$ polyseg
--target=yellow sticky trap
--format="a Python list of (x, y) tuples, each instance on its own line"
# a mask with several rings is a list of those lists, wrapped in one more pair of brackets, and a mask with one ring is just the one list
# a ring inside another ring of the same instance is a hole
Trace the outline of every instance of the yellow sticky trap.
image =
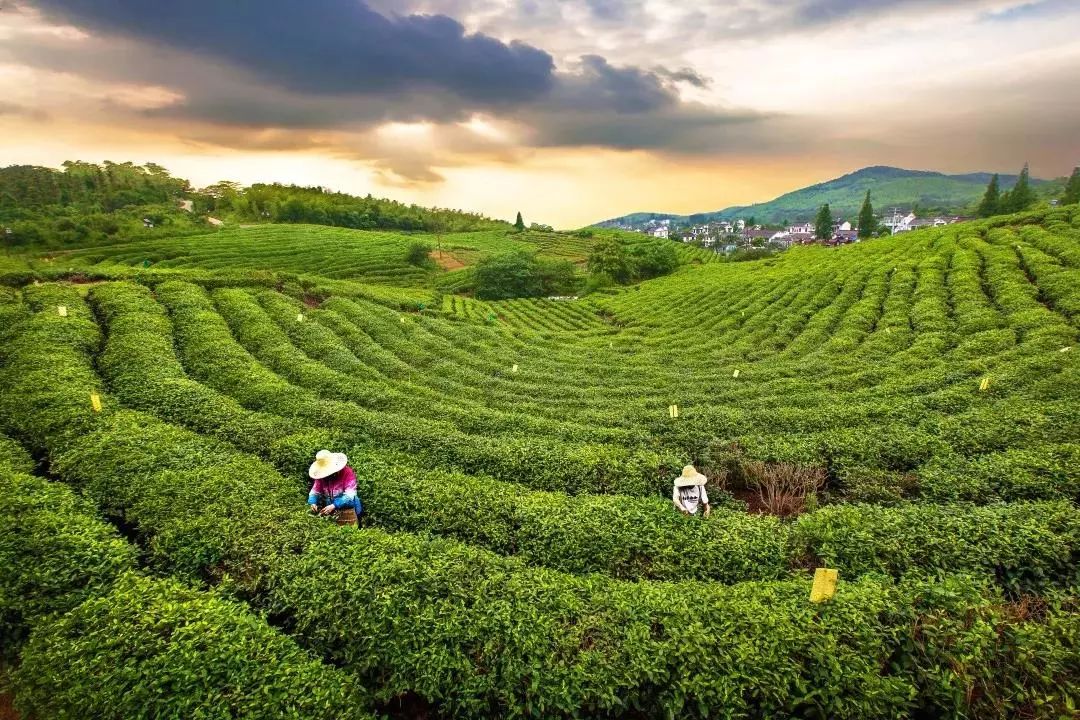
[(740, 374), (740, 370), (738, 369), (736, 369), (733, 373), (732, 377), (734, 378), (738, 378)]
[(512, 372), (517, 373), (519, 370), (519, 368), (517, 364), (514, 364), (512, 367)]
[(838, 570), (834, 569), (820, 568), (816, 568), (810, 596), (810, 601), (814, 603), (820, 603), (829, 600), (835, 595), (838, 581)]
[(1071, 346), (1067, 346), (1060, 349), (1060, 352), (1065, 353), (1063, 352), (1068, 352), (1071, 350)]
[(984, 391), (984, 392), (988, 390), (990, 386), (990, 377), (984, 377), (981, 382), (979, 387), (980, 391)]
[(90, 400), (92, 407), (95, 412), (102, 412), (102, 406), (101, 399), (98, 393), (90, 393)]
[(403, 324), (405, 323), (405, 319), (404, 316), (399, 316), (399, 321)]
[(674, 419), (679, 417), (679, 408), (677, 404), (673, 404), (669, 406), (669, 414), (670, 418)]
[(67, 306), (59, 305), (57, 308), (58, 315), (62, 317), (68, 317), (68, 311)]
[(304, 320), (304, 315), (301, 313), (299, 313), (296, 318), (297, 323), (298, 322), (303, 322)]

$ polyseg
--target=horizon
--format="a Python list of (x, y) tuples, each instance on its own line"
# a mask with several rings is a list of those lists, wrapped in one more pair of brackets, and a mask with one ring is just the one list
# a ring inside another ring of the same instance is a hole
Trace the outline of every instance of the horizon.
[(320, 0), (303, 4), (286, 2), (190, 3), (145, 14), (134, 0), (120, 0), (103, 7), (81, 0), (28, 0), (0, 6), (0, 148), (4, 163), (58, 167), (63, 160), (155, 162), (200, 187), (222, 180), (294, 184), (478, 212), (503, 220), (520, 211), (528, 221), (573, 228), (639, 211), (686, 215), (761, 202), (874, 165), (959, 174), (982, 172), (1014, 174), (1029, 160), (1034, 178), (1066, 176), (1080, 160), (1080, 90), (1066, 80), (1080, 73), (1080, 5), (1062, 0), (903, 0), (875, 3), (821, 0), (769, 4), (761, 0), (682, 7), (673, 2), (625, 0), (506, 3), (495, 0)]

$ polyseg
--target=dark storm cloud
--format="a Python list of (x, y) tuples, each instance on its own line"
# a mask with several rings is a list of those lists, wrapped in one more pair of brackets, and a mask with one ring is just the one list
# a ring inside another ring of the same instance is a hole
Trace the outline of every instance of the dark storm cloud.
[(580, 67), (578, 72), (561, 76), (555, 94), (554, 103), (578, 110), (608, 110), (618, 113), (645, 113), (676, 104), (678, 100), (677, 94), (658, 74), (635, 67), (615, 67), (599, 55), (587, 55), (580, 58)]
[(33, 5), (48, 15), (94, 31), (116, 34), (224, 60), (281, 87), (303, 93), (395, 95), (432, 88), (443, 90), (463, 99), (487, 105), (519, 102), (547, 92), (553, 83), (554, 60), (546, 52), (522, 43), (505, 43), (481, 34), (466, 34), (460, 22), (443, 15), (383, 16), (359, 0), (191, 0), (147, 4), (144, 0), (34, 0)]

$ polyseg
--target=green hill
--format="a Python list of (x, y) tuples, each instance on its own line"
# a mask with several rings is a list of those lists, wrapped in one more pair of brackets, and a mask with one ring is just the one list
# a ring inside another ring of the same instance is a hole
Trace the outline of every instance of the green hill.
[[(922, 230), (837, 248), (806, 245), (758, 262), (684, 262), (674, 273), (605, 295), (487, 302), (439, 292), (424, 272), (401, 265), (408, 235), (311, 225), (269, 225), (48, 255), (18, 250), (0, 262), (0, 414), (0, 637), (16, 664), (13, 701), (24, 717), (150, 717), (729, 718), (1059, 718), (1075, 716), (1080, 596), (1080, 206), (1067, 206)], [(308, 466), (320, 448), (347, 453), (363, 509), (361, 527), (342, 527), (307, 510)], [(575, 257), (608, 232), (528, 235), (483, 230), (454, 237), (475, 251), (533, 240), (551, 257)], [(684, 516), (673, 505), (673, 483), (689, 462), (707, 477), (708, 513)], [(816, 568), (839, 573), (832, 597), (812, 595)]]
[[(862, 169), (839, 178), (788, 193), (768, 202), (690, 215), (667, 215), (659, 213), (637, 213), (601, 222), (600, 226), (639, 224), (651, 219), (671, 218), (681, 222), (701, 223), (716, 220), (730, 220), (753, 217), (759, 223), (775, 223), (811, 221), (822, 204), (829, 203), (835, 217), (854, 217), (860, 208), (867, 190), (871, 191), (874, 205), (879, 212), (895, 206), (905, 209), (917, 208), (926, 212), (939, 211), (961, 213), (970, 210), (982, 196), (991, 177), (991, 173), (953, 175), (880, 166)], [(1003, 189), (1010, 188), (1016, 181), (1017, 175), (1002, 175), (1001, 180)], [(1032, 180), (1035, 186), (1047, 185), (1047, 181)]]

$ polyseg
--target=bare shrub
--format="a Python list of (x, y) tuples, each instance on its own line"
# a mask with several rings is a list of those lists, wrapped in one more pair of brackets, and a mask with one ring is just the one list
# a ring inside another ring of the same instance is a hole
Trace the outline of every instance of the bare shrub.
[(767, 464), (762, 462), (753, 461), (744, 463), (743, 468), (747, 478), (748, 486), (757, 490), (762, 504), (770, 514), (782, 517), (799, 515), (806, 510), (808, 504), (815, 503), (817, 495), (825, 486), (827, 475), (825, 469), (818, 467), (807, 467), (786, 463)]

